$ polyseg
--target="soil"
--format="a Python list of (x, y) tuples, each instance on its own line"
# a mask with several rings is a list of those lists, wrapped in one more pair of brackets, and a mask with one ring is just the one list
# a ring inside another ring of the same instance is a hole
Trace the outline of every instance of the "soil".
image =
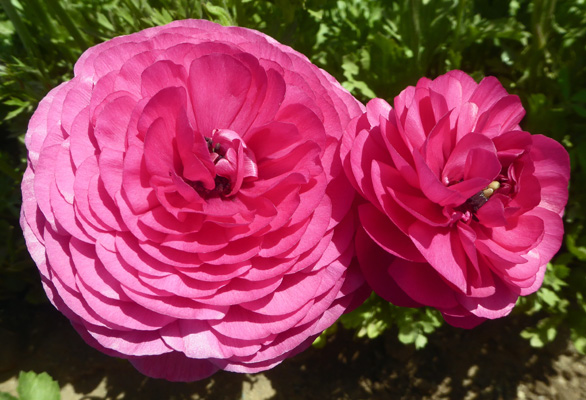
[(518, 334), (529, 321), (521, 315), (488, 322), (473, 330), (463, 330), (445, 326), (430, 336), (428, 345), (422, 351), (400, 343), (392, 329), (375, 340), (354, 339), (352, 333), (341, 329), (331, 338), (323, 349), (312, 348), (269, 371), (254, 375), (220, 372), (206, 380), (193, 383), (174, 383), (143, 377), (127, 361), (106, 356), (85, 344), (62, 315), (49, 305), (31, 306), (21, 302), (0, 302), (0, 390), (16, 394), (16, 378), (20, 370), (47, 371), (62, 387), (62, 400), (94, 400), (135, 399), (148, 400), (219, 399), (223, 400), (346, 399), (393, 399), (536, 400), (581, 400), (586, 398), (586, 357), (578, 354), (572, 346), (565, 331), (561, 330), (554, 342), (540, 349), (533, 348)]

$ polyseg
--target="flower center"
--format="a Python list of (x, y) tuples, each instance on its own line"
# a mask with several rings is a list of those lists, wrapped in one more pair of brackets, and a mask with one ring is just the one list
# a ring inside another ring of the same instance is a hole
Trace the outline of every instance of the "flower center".
[(489, 199), (495, 192), (497, 190), (501, 187), (501, 183), (498, 181), (492, 181), (489, 185), (482, 190), (476, 194), (470, 197), (466, 202), (467, 205), (471, 207), (473, 212), (475, 212), (486, 203)]
[(508, 183), (508, 179), (501, 175), (496, 179), (498, 180), (493, 181), (483, 189), (471, 197), (463, 204), (449, 211), (451, 224), (461, 221), (468, 223), (473, 220), (477, 220), (476, 213), (497, 191), (500, 193), (508, 194), (510, 187)]
[[(193, 182), (189, 182), (193, 188), (197, 191), (200, 196), (207, 198), (221, 196), (226, 196), (230, 193), (232, 186), (229, 178), (216, 174), (214, 179), (215, 187), (212, 189), (206, 189), (201, 181)], [(214, 143), (211, 137), (205, 137), (205, 139), (212, 162), (216, 165), (221, 160), (225, 158), (221, 148), (220, 143)]]
[(241, 187), (243, 183), (252, 181), (257, 179), (258, 173), (256, 162), (254, 155), (246, 145), (240, 136), (234, 131), (222, 129), (216, 129), (212, 132), (212, 136), (204, 138), (208, 148), (210, 160), (215, 167), (214, 188), (207, 187), (200, 181), (190, 181), (188, 182), (198, 193), (202, 198), (219, 197), (229, 197), (235, 195)]

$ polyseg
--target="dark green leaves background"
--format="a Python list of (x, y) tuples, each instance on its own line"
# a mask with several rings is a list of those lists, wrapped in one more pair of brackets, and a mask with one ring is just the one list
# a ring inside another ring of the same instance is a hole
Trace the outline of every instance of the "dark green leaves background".
[[(570, 153), (572, 164), (571, 194), (565, 217), (567, 235), (564, 246), (549, 267), (542, 290), (520, 301), (514, 312), (532, 315), (535, 322), (521, 333), (534, 346), (542, 346), (553, 340), (560, 329), (568, 329), (579, 351), (586, 353), (586, 213), (586, 0), (570, 0), (285, 0), (0, 0), (0, 323), (10, 320), (20, 301), (28, 308), (46, 300), (40, 287), (38, 274), (26, 251), (18, 223), (20, 200), (19, 184), (26, 161), (23, 140), (28, 120), (40, 100), (51, 88), (71, 77), (73, 65), (81, 53), (90, 46), (113, 37), (183, 18), (205, 18), (227, 25), (237, 25), (259, 30), (307, 55), (313, 62), (331, 73), (362, 102), (381, 96), (389, 101), (408, 85), (414, 85), (421, 76), (432, 78), (451, 69), (463, 69), (478, 80), (487, 75), (496, 76), (509, 91), (519, 95), (527, 111), (523, 129), (547, 135), (563, 143)], [(340, 319), (343, 325), (356, 331), (358, 337), (376, 337), (393, 325), (401, 341), (423, 348), (427, 336), (443, 323), (434, 310), (395, 308), (373, 295), (362, 307)], [(324, 345), (324, 336), (336, 330), (335, 325), (316, 341), (316, 346)]]

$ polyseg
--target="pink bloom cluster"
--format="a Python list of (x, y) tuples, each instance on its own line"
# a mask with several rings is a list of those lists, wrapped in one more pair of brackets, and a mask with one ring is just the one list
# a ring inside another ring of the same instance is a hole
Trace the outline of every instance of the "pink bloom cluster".
[(339, 155), (342, 135), (349, 121), (365, 109), (328, 74), (311, 64), (304, 56), (258, 32), (189, 19), (119, 37), (87, 50), (75, 66), (75, 77), (51, 91), (37, 108), (27, 131), (28, 165), (22, 184), (23, 202), (21, 222), (27, 245), (41, 273), (44, 286), (52, 303), (67, 316), (86, 341), (106, 353), (129, 359), (140, 371), (150, 376), (183, 381), (205, 378), (219, 369), (241, 372), (264, 371), (305, 348), (345, 311), (362, 302), (370, 291), (353, 261), (355, 217), (352, 207), (355, 193), (345, 175)]
[(108, 354), (128, 359), (145, 375), (179, 381), (200, 380), (220, 370), (254, 372), (268, 369), (304, 349), (342, 314), (360, 304), (372, 289), (385, 299), (397, 305), (436, 307), (450, 324), (466, 327), (509, 314), (518, 298), (540, 288), (547, 263), (559, 249), (563, 234), (562, 214), (568, 197), (569, 163), (568, 153), (554, 140), (522, 131), (518, 124), (525, 113), (517, 96), (509, 95), (495, 78), (486, 78), (479, 84), (459, 70), (431, 80), (424, 78), (395, 98), (393, 107), (377, 98), (364, 107), (325, 72), (313, 65), (304, 56), (256, 31), (187, 19), (111, 40), (87, 50), (75, 66), (75, 77), (51, 91), (38, 106), (27, 131), (28, 165), (22, 183), (23, 202), (21, 222), (28, 248), (39, 269), (47, 295), (89, 344)]
[(381, 99), (375, 99), (368, 103), (366, 112), (350, 123), (343, 147), (344, 166), (355, 187), (366, 200), (359, 207), (360, 229), (356, 238), (357, 254), (364, 276), (377, 294), (396, 305), (414, 307), (425, 305), (437, 308), (451, 325), (471, 328), (486, 319), (499, 318), (509, 313), (519, 297), (535, 292), (541, 285), (547, 264), (560, 247), (563, 234), (562, 213), (568, 197), (569, 156), (560, 143), (540, 135), (531, 135), (518, 127), (525, 112), (517, 96), (508, 94), (495, 78), (487, 77), (478, 84), (462, 71), (452, 71), (434, 80), (422, 78), (415, 87), (409, 87), (394, 99), (394, 108)]

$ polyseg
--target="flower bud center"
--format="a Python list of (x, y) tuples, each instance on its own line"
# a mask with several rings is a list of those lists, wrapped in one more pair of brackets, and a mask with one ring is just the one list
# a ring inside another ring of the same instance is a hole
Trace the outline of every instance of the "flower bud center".
[[(214, 189), (210, 190), (205, 189), (201, 184), (194, 187), (202, 197), (227, 196), (231, 190), (231, 183), (229, 178), (216, 174), (214, 181), (215, 185)], [(212, 162), (216, 165), (220, 160), (224, 159), (225, 152), (222, 149), (220, 143), (214, 143), (211, 137), (205, 137), (205, 141), (206, 141)]]
[(201, 182), (195, 182), (192, 186), (202, 197), (207, 198), (220, 196), (223, 197), (229, 197), (235, 195), (241, 187), (243, 183), (252, 181), (257, 179), (258, 175), (256, 161), (254, 155), (239, 135), (234, 131), (223, 129), (216, 129), (212, 132), (212, 136), (204, 138), (207, 145), (211, 160), (215, 167), (216, 174), (214, 178), (215, 185), (213, 189), (206, 188)]
[(493, 194), (501, 187), (501, 183), (497, 180), (493, 181), (485, 188), (469, 198), (466, 203), (472, 210), (472, 212), (475, 212), (486, 203)]

